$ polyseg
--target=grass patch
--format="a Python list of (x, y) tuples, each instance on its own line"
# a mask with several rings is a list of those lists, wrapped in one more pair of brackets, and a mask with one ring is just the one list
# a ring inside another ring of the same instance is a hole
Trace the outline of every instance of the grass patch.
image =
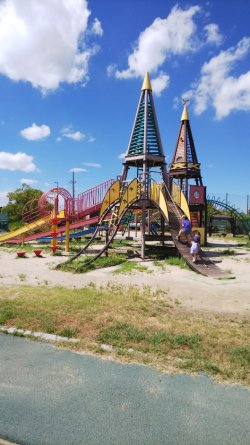
[(234, 256), (235, 254), (235, 250), (233, 249), (227, 248), (229, 249), (225, 249), (221, 251), (221, 254), (224, 256)]
[(250, 367), (250, 346), (246, 347), (239, 347), (235, 348), (230, 351), (230, 357), (233, 362), (245, 367)]
[(8, 300), (4, 306), (0, 308), (0, 325), (4, 325), (7, 321), (11, 319), (15, 319), (15, 318), (17, 314), (14, 310), (15, 309), (12, 309), (10, 304), (8, 304)]
[[(119, 248), (124, 246), (128, 247), (126, 246), (132, 247), (130, 246), (136, 244), (136, 241), (132, 240), (120, 239), (121, 240), (117, 239), (114, 239), (111, 244), (110, 248)], [(139, 247), (139, 242), (138, 245)]]
[(193, 372), (203, 371), (221, 380), (229, 380), (250, 385), (250, 350), (249, 346), (250, 328), (250, 321), (220, 316), (210, 318), (190, 314), (180, 307), (177, 300), (166, 292), (145, 287), (141, 289), (136, 286), (116, 285), (110, 284), (98, 289), (93, 283), (81, 289), (49, 288), (45, 286), (33, 287), (22, 284), (16, 287), (1, 287), (0, 306), (0, 324), (33, 331), (41, 331), (79, 339), (80, 343), (66, 346), (69, 348), (104, 354), (111, 352), (101, 351), (101, 344), (105, 343), (113, 346), (112, 355), (120, 360), (145, 363), (162, 370)]
[(161, 329), (160, 330), (156, 330), (148, 328), (139, 328), (130, 323), (121, 323), (119, 322), (107, 328), (102, 329), (96, 339), (102, 343), (109, 343), (113, 346), (132, 348), (136, 346), (136, 349), (141, 351), (166, 353), (170, 350), (185, 347), (192, 349), (198, 348), (202, 337), (197, 334), (193, 335), (177, 334), (171, 333)]
[(64, 327), (61, 331), (59, 331), (58, 335), (63, 336), (61, 337), (73, 338), (77, 336), (78, 331), (77, 329), (73, 329), (68, 327)]
[(182, 269), (188, 269), (188, 267), (186, 263), (182, 258), (174, 257), (169, 257), (164, 260), (164, 263), (168, 265), (174, 265), (178, 266)]
[(137, 262), (133, 261), (124, 261), (120, 266), (120, 267), (113, 272), (114, 276), (116, 274), (132, 274), (137, 271), (140, 272), (147, 272), (149, 271), (147, 267), (142, 265)]
[(64, 271), (68, 271), (78, 273), (84, 273), (92, 270), (110, 267), (118, 265), (126, 261), (126, 257), (122, 255), (110, 255), (106, 257), (102, 256), (89, 264), (91, 257), (87, 256), (82, 259), (73, 261), (72, 263), (66, 264), (62, 264), (60, 265), (60, 269)]
[(163, 262), (161, 261), (154, 260), (153, 263), (153, 265), (159, 268), (163, 271), (165, 270), (165, 266)]

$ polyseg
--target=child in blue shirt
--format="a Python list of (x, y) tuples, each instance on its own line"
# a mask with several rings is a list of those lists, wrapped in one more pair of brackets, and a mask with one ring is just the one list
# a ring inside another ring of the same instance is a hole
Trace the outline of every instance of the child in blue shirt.
[(188, 236), (190, 235), (191, 239), (192, 237), (192, 233), (191, 224), (186, 215), (183, 215), (182, 218), (182, 226), (179, 232), (178, 236), (177, 238), (179, 242), (180, 240), (180, 236), (183, 235), (184, 235), (186, 239), (186, 243), (188, 243)]

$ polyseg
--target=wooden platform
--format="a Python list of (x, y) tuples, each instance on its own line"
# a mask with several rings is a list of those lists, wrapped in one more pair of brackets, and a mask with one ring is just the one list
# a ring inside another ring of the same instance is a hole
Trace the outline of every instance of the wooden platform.
[(211, 277), (219, 279), (232, 279), (236, 277), (227, 272), (221, 269), (212, 261), (208, 258), (204, 252), (202, 252), (202, 256), (198, 259), (196, 263), (193, 263), (193, 259), (190, 253), (190, 247), (185, 244), (177, 239), (180, 227), (181, 227), (180, 216), (178, 211), (175, 205), (169, 200), (167, 200), (167, 204), (169, 215), (170, 230), (172, 237), (174, 243), (179, 253), (190, 267), (195, 271), (205, 276)]

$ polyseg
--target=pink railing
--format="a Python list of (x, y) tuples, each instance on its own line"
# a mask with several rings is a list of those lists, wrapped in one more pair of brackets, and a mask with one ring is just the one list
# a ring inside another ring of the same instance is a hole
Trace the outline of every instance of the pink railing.
[(65, 216), (68, 216), (78, 218), (89, 214), (91, 210), (93, 212), (99, 210), (99, 208), (107, 191), (115, 180), (110, 179), (80, 194), (79, 194), (77, 198), (67, 198), (65, 202)]

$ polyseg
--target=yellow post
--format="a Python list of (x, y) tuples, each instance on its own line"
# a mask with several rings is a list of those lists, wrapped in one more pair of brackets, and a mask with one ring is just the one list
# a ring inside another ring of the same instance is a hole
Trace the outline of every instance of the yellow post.
[(69, 239), (70, 225), (70, 221), (68, 220), (66, 220), (66, 224), (65, 239), (65, 253), (69, 254)]
[(57, 224), (55, 223), (55, 219), (53, 219), (52, 222), (52, 228), (51, 233), (52, 237), (51, 242), (51, 244), (54, 248), (56, 245), (56, 241), (57, 243), (56, 237), (57, 233), (56, 232), (57, 228)]

